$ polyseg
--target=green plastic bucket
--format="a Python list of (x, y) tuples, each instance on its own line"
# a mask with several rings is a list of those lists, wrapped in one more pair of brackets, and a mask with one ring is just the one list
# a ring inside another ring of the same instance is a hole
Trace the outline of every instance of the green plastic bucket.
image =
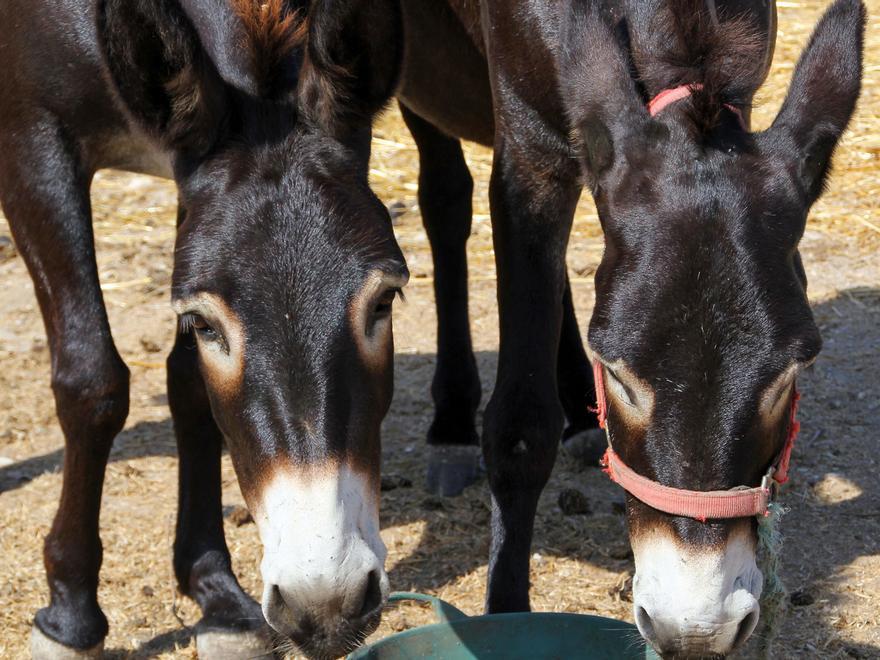
[(422, 594), (399, 592), (391, 595), (389, 601), (416, 600), (430, 603), (439, 622), (395, 634), (348, 655), (349, 660), (404, 660), (422, 659), (449, 660), (495, 659), (514, 660), (577, 659), (590, 660), (657, 660), (656, 654), (644, 643), (635, 626), (616, 620), (597, 616), (561, 613), (509, 613), (469, 617), (442, 599)]

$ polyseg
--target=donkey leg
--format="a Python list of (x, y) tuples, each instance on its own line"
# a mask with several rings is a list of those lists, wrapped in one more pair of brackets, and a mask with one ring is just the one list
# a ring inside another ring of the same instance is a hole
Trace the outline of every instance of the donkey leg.
[(29, 269), (46, 328), (51, 355), (52, 383), (58, 418), (65, 437), (63, 482), (58, 511), (44, 543), (44, 560), (50, 592), (50, 605), (37, 613), (30, 642), (34, 658), (78, 658), (99, 656), (109, 626), (98, 604), (97, 589), (103, 549), (99, 536), (99, 515), (105, 467), (114, 437), (123, 428), (129, 409), (129, 373), (113, 342), (100, 289), (95, 259), (89, 200), (90, 173), (81, 168), (76, 149), (49, 120), (41, 125), (8, 132), (0, 142), (5, 157), (0, 162), (0, 199), (19, 249)]
[(565, 287), (565, 251), (579, 188), (564, 164), (550, 154), (524, 149), (500, 136), (496, 138), (495, 157), (490, 188), (495, 247), (499, 279), (500, 346), (497, 382), (485, 414), (483, 449), (487, 463), (492, 500), (492, 527), (487, 604), (488, 612), (529, 610), (529, 560), (536, 505), (553, 467), (563, 423), (563, 412), (557, 389), (557, 361), (563, 312), (563, 295)]
[(557, 370), (560, 397), (567, 423), (562, 435), (563, 447), (567, 453), (586, 465), (596, 466), (604, 453), (607, 444), (603, 430), (598, 427), (598, 419), (594, 412), (597, 402), (592, 369), (584, 348), (574, 309), (570, 283), (567, 276), (563, 298), (563, 314)]
[(457, 495), (479, 476), (479, 455), (475, 416), (481, 397), (481, 385), (472, 346), (469, 324), (466, 244), (471, 228), (473, 182), (464, 159), (459, 140), (449, 137), (401, 104), (402, 115), (418, 146), (420, 155), (419, 200), (424, 225), (431, 243), (435, 276), (434, 283), (438, 323), (437, 364), (432, 384), (435, 413), (428, 435), (430, 450), (426, 487), (434, 493), (449, 496)]
[(174, 570), (181, 591), (195, 600), (201, 608), (203, 617), (195, 628), (199, 658), (253, 658), (266, 656), (271, 645), (260, 606), (244, 592), (232, 571), (230, 554), (225, 541), (222, 512), (221, 458), (223, 437), (214, 420), (198, 363), (197, 347), (192, 332), (178, 335), (167, 361), (167, 386), (179, 456), (179, 497), (174, 554)]

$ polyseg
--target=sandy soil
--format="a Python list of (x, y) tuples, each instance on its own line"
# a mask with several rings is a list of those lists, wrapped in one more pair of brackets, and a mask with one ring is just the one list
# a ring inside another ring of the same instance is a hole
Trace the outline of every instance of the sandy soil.
[[(792, 482), (786, 493), (784, 578), (796, 597), (775, 649), (776, 658), (880, 658), (880, 483), (878, 479), (880, 271), (878, 217), (880, 126), (875, 117), (878, 63), (869, 59), (863, 107), (838, 161), (838, 171), (826, 200), (816, 208), (802, 245), (812, 300), (826, 346), (815, 367), (802, 379), (802, 435), (794, 454)], [(164, 357), (171, 345), (175, 320), (168, 303), (175, 194), (170, 182), (106, 171), (96, 178), (93, 195), (100, 273), (115, 339), (132, 372), (131, 415), (115, 444), (107, 475), (102, 521), (105, 558), (99, 597), (111, 624), (106, 649), (115, 658), (195, 657), (194, 643), (188, 629), (200, 616), (192, 603), (176, 594), (170, 561), (175, 508), (176, 461), (165, 391)], [(416, 153), (395, 111), (387, 114), (377, 127), (372, 178), (383, 199), (399, 214), (394, 223), (413, 275), (406, 301), (395, 309), (396, 394), (384, 428), (383, 469), (386, 474), (410, 477), (414, 485), (383, 494), (382, 524), (393, 588), (437, 593), (471, 614), (481, 611), (486, 572), (488, 500), (485, 484), (478, 484), (456, 500), (437, 500), (421, 489), (425, 458), (424, 439), (432, 413), (429, 391), (435, 346), (431, 259), (415, 199)], [(41, 559), (42, 538), (50, 524), (59, 494), (63, 439), (54, 415), (44, 332), (24, 264), (7, 242), (8, 226), (0, 220), (0, 617), (0, 658), (25, 658), (31, 617), (48, 599)], [(632, 620), (627, 581), (633, 567), (620, 508), (621, 494), (597, 469), (582, 470), (563, 456), (540, 505), (532, 563), (533, 607), (541, 610), (597, 613)], [(473, 334), (487, 400), (496, 364), (497, 330), (491, 239), (486, 197), (490, 152), (468, 147), (468, 157), (476, 178), (474, 234), (470, 243)], [(799, 48), (822, 3), (780, 3), (780, 44), (776, 65), (756, 120), (768, 124)], [(602, 243), (594, 208), (583, 199), (568, 257), (580, 321), (585, 329), (593, 299), (592, 275), (601, 255)], [(226, 533), (237, 571), (248, 591), (258, 595), (260, 548), (254, 525), (238, 526), (229, 520)], [(416, 605), (390, 609), (377, 636), (431, 620), (429, 613)], [(556, 502), (563, 488), (579, 488), (590, 501), (591, 515), (565, 516)], [(230, 512), (242, 502), (228, 458), (224, 460), (224, 502)]]

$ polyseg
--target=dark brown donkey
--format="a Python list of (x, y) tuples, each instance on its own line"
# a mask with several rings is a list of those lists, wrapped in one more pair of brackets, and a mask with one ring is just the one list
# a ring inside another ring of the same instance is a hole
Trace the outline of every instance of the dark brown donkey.
[[(66, 445), (61, 503), (44, 548), (51, 602), (36, 614), (31, 643), (34, 657), (55, 659), (98, 655), (108, 628), (96, 596), (102, 555), (98, 521), (105, 466), (114, 437), (124, 425), (129, 405), (129, 372), (113, 344), (97, 276), (88, 191), (94, 171), (108, 166), (174, 177), (180, 201), (172, 296), (181, 328), (168, 362), (168, 391), (180, 456), (179, 511), (173, 562), (181, 590), (199, 603), (204, 616), (196, 629), (200, 656), (221, 658), (252, 657), (267, 652), (257, 630), (267, 622), (313, 657), (336, 657), (346, 652), (376, 625), (388, 588), (378, 524), (379, 426), (390, 402), (392, 387), (391, 303), (408, 276), (385, 209), (366, 185), (372, 119), (394, 90), (399, 62), (400, 7), (390, 0), (342, 0), (305, 3), (197, 0), (6, 0), (0, 4), (0, 66), (5, 74), (0, 110), (0, 201), (33, 279), (51, 348), (52, 385)], [(222, 529), (219, 466), (224, 437), (264, 544), (262, 610), (236, 583)]]
[[(642, 476), (671, 488), (706, 491), (758, 486), (788, 437), (794, 375), (817, 355), (821, 342), (805, 295), (806, 281), (797, 248), (809, 210), (822, 191), (834, 149), (853, 112), (859, 92), (865, 9), (858, 0), (837, 0), (826, 13), (797, 66), (785, 103), (769, 130), (749, 131), (750, 102), (768, 69), (775, 39), (775, 6), (765, 0), (650, 0), (533, 2), (529, 0), (404, 0), (405, 54), (400, 103), (421, 152), (420, 204), (435, 254), (440, 344), (435, 397), (448, 400), (460, 428), (469, 429), (478, 391), (468, 335), (464, 246), (469, 232), (471, 183), (458, 141), (462, 138), (495, 146), (490, 195), (498, 275), (500, 350), (496, 387), (485, 413), (483, 449), (494, 503), (487, 606), (491, 612), (528, 609), (530, 547), (536, 504), (554, 463), (563, 420), (558, 373), (570, 368), (583, 375), (565, 273), (565, 252), (576, 202), (585, 183), (594, 194), (607, 246), (596, 279), (596, 303), (589, 331), (590, 347), (607, 385), (609, 439), (623, 461)], [(756, 518), (700, 520), (663, 513), (629, 496), (626, 502), (635, 557), (634, 610), (641, 633), (661, 654), (712, 658), (742, 645), (757, 625), (762, 578), (755, 561)]]

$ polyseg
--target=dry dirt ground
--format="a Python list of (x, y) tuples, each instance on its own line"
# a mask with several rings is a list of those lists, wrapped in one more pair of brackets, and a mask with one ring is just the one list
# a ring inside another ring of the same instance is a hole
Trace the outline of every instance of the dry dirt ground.
[[(792, 482), (786, 493), (784, 578), (797, 597), (774, 649), (777, 658), (880, 658), (880, 490), (878, 454), (880, 346), (880, 218), (880, 139), (877, 23), (870, 24), (865, 89), (858, 116), (840, 152), (831, 190), (813, 212), (801, 249), (810, 279), (810, 295), (826, 346), (815, 367), (803, 379), (802, 434), (795, 452)], [(106, 171), (97, 177), (93, 190), (96, 238), (102, 283), (116, 342), (132, 370), (131, 415), (115, 445), (106, 478), (102, 525), (105, 556), (99, 597), (111, 624), (105, 649), (115, 658), (195, 657), (189, 628), (199, 618), (194, 604), (176, 595), (170, 562), (176, 486), (176, 459), (165, 393), (164, 355), (170, 347), (175, 323), (168, 303), (175, 206), (174, 188), (166, 181)], [(382, 524), (392, 588), (436, 593), (472, 614), (481, 610), (486, 571), (488, 509), (486, 484), (476, 485), (455, 501), (430, 498), (421, 487), (425, 459), (424, 438), (432, 413), (429, 391), (435, 347), (431, 260), (415, 197), (416, 152), (396, 112), (390, 110), (377, 126), (372, 179), (377, 191), (394, 210), (397, 233), (412, 272), (406, 303), (395, 307), (396, 394), (384, 427), (383, 472), (411, 478), (413, 484), (383, 494)], [(62, 436), (55, 418), (43, 328), (23, 262), (8, 244), (8, 226), (0, 222), (0, 658), (24, 658), (32, 614), (47, 601), (40, 545), (53, 517), (61, 484)], [(597, 469), (582, 470), (563, 456), (540, 504), (532, 562), (533, 606), (540, 610), (596, 613), (631, 620), (627, 579), (633, 568), (619, 505), (621, 494)], [(487, 400), (496, 367), (497, 329), (490, 227), (486, 194), (491, 152), (468, 146), (468, 157), (476, 179), (474, 229), (470, 244), (473, 334)], [(767, 126), (780, 102), (795, 59), (824, 2), (779, 2), (780, 33), (776, 61), (755, 116), (758, 127)], [(568, 256), (579, 317), (585, 329), (593, 298), (592, 275), (602, 253), (601, 234), (591, 201), (583, 199)], [(254, 525), (237, 526), (229, 520), (226, 532), (237, 573), (250, 593), (259, 594), (259, 543)], [(429, 621), (429, 613), (415, 605), (390, 609), (377, 636)], [(556, 502), (562, 488), (579, 488), (590, 501), (590, 515), (564, 516)], [(230, 511), (242, 502), (229, 461), (224, 459), (224, 503)], [(872, 13), (880, 16), (880, 0), (871, 0)]]

